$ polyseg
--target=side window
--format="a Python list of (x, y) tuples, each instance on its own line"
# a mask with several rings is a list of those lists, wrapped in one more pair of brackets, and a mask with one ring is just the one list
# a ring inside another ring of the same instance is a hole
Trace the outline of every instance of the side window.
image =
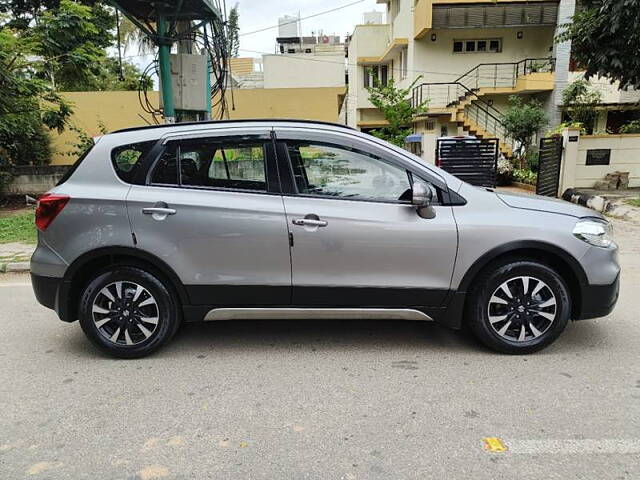
[(292, 165), (298, 192), (302, 194), (374, 201), (408, 201), (411, 197), (411, 187), (407, 171), (365, 152), (327, 144), (316, 144), (305, 142), (289, 142), (287, 146)]
[(260, 142), (249, 142), (242, 140), (235, 142), (231, 140), (221, 141), (217, 139), (200, 139), (171, 143), (157, 162), (151, 177), (151, 184), (178, 185), (183, 186), (237, 189), (261, 191), (267, 191), (266, 178), (264, 145)]
[(111, 155), (114, 168), (119, 178), (126, 182), (131, 182), (139, 166), (139, 162), (151, 149), (155, 145), (156, 141), (150, 141), (123, 145), (112, 150)]

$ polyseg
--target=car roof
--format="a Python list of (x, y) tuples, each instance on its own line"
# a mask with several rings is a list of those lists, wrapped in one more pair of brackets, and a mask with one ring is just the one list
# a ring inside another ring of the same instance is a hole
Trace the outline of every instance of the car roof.
[(291, 119), (280, 118), (278, 119), (270, 118), (263, 118), (259, 119), (240, 119), (218, 120), (180, 123), (172, 124), (150, 125), (120, 129), (110, 133), (111, 134), (154, 129), (177, 129), (182, 127), (197, 126), (222, 126), (227, 124), (236, 126), (243, 123), (250, 124), (262, 123), (277, 124), (284, 123), (288, 124), (295, 123), (309, 125), (326, 125), (351, 130), (356, 130), (346, 125), (337, 123), (317, 120)]

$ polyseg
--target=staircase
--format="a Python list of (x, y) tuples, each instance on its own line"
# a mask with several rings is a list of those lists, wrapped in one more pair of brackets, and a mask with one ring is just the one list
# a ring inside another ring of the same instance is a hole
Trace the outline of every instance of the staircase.
[(467, 134), (482, 138), (498, 138), (500, 151), (508, 158), (512, 158), (515, 147), (514, 141), (506, 135), (503, 124), (503, 114), (481, 98), (485, 95), (498, 93), (502, 94), (543, 91), (553, 88), (552, 84), (535, 77), (539, 74), (554, 72), (555, 64), (554, 58), (539, 58), (537, 59), (526, 59), (519, 62), (507, 63), (480, 64), (454, 81), (450, 82), (423, 83), (413, 88), (412, 95), (412, 105), (416, 107), (428, 101), (429, 112), (446, 113), (451, 115), (451, 120), (457, 123)]

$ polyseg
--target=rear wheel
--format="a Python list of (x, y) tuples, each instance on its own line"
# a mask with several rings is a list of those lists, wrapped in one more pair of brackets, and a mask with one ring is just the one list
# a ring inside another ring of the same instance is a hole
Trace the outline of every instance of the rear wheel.
[(515, 260), (488, 268), (476, 280), (472, 290), (467, 312), (467, 320), (476, 337), (487, 346), (500, 352), (514, 354), (525, 354), (540, 350), (555, 341), (565, 328), (569, 320), (571, 301), (568, 288), (562, 277), (550, 267), (533, 260)]
[(122, 358), (136, 358), (151, 354), (170, 340), (179, 326), (180, 320), (178, 301), (170, 288), (154, 275), (137, 267), (115, 266), (99, 274), (88, 283), (83, 293), (80, 305), (80, 323), (84, 332), (91, 341), (102, 350), (111, 355)]

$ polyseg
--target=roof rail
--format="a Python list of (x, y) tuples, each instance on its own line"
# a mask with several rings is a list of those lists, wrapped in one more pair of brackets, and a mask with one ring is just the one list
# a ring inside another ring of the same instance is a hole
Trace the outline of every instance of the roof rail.
[(240, 119), (218, 120), (205, 121), (170, 124), (150, 125), (146, 126), (132, 127), (121, 129), (109, 133), (118, 133), (127, 132), (150, 129), (160, 128), (188, 126), (213, 125), (231, 123), (248, 123), (252, 122), (265, 123), (284, 122), (291, 123), (312, 124), (331, 125), (329, 126), (339, 127), (351, 130), (356, 130), (353, 128), (346, 125), (332, 122), (312, 120), (277, 118), (261, 118), (259, 119)]

